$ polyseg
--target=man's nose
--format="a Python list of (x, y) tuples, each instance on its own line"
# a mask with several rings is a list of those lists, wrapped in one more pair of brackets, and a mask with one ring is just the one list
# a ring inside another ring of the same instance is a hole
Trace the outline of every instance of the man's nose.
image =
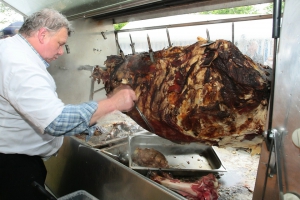
[(64, 48), (63, 47), (65, 46), (61, 46), (58, 51), (58, 55), (63, 55), (64, 53)]

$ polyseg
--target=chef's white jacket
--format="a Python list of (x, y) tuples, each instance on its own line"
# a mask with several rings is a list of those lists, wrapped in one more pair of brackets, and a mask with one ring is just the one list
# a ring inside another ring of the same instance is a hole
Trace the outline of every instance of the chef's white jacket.
[(57, 96), (55, 83), (52, 77), (46, 69), (45, 64), (41, 58), (18, 34), (10, 38), (0, 40), (0, 152), (10, 154), (18, 153), (16, 154), (38, 155), (45, 157), (55, 154), (61, 146), (63, 141), (63, 136), (55, 137), (44, 133), (44, 129), (62, 112), (64, 105), (62, 101)]

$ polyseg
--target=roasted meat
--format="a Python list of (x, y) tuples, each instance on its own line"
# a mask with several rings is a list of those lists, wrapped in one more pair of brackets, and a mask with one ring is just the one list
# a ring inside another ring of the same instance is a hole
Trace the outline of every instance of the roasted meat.
[[(154, 128), (157, 135), (177, 143), (202, 142), (211, 145), (241, 147), (252, 147), (262, 142), (262, 135), (266, 121), (268, 103), (270, 92), (270, 79), (272, 70), (268, 67), (255, 63), (247, 56), (242, 54), (236, 46), (229, 41), (223, 40), (218, 40), (214, 43), (204, 47), (200, 46), (207, 41), (201, 40), (189, 46), (177, 46), (154, 52), (155, 63), (150, 61), (149, 53), (142, 53), (134, 55), (127, 55), (124, 59), (117, 55), (108, 56), (106, 62), (106, 71), (96, 67), (92, 75), (98, 82), (102, 80), (108, 93), (121, 84), (128, 84), (134, 89), (138, 99), (136, 104)], [(134, 108), (128, 115), (144, 128), (150, 130)]]
[(149, 176), (149, 178), (174, 191), (180, 194), (185, 197), (189, 200), (216, 200), (218, 199), (218, 195), (217, 191), (218, 187), (218, 181), (213, 174), (209, 174), (198, 179), (198, 180), (191, 182), (189, 182), (178, 179), (173, 178), (171, 175), (164, 172), (159, 172), (159, 174), (156, 172), (151, 172)]
[(165, 157), (162, 153), (152, 148), (141, 148), (137, 147), (134, 151), (132, 157), (133, 162), (140, 166), (146, 167), (157, 168), (169, 168), (167, 159)]

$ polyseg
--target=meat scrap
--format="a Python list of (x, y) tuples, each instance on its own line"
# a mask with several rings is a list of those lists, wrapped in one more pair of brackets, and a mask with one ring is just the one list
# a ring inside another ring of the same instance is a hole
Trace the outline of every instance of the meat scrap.
[(139, 166), (157, 168), (169, 168), (168, 162), (164, 155), (160, 152), (152, 148), (141, 148), (137, 147), (134, 151), (132, 157), (133, 162), (139, 165)]
[(173, 177), (169, 174), (164, 172), (159, 172), (162, 175), (158, 175), (158, 172), (150, 172), (149, 178), (158, 183), (178, 193), (183, 196), (189, 200), (216, 200), (218, 199), (218, 195), (217, 191), (218, 187), (219, 186), (218, 181), (213, 174), (209, 174), (200, 178), (197, 180), (193, 182), (188, 182), (177, 179), (171, 178)]
[[(146, 52), (134, 55), (127, 55), (125, 59), (117, 55), (108, 56), (105, 62), (107, 69), (103, 70), (97, 67), (93, 70), (92, 77), (99, 82), (103, 81), (107, 94), (121, 84), (128, 84), (134, 89), (138, 99), (136, 104), (154, 128), (157, 135), (177, 143), (203, 142), (210, 145), (240, 147), (251, 147), (261, 143), (263, 131), (265, 127), (270, 90), (270, 75), (272, 71), (269, 67), (255, 63), (247, 56), (242, 54), (236, 46), (229, 41), (219, 40), (208, 46), (200, 47), (207, 41), (201, 40), (189, 46), (176, 46), (154, 52), (155, 63), (151, 62), (149, 54)], [(136, 121), (139, 125), (148, 130), (147, 126), (137, 111), (134, 109), (126, 114)]]

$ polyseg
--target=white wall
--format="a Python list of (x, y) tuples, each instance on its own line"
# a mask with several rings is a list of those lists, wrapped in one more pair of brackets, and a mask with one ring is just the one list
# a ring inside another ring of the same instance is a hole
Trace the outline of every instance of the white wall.
[[(77, 69), (81, 66), (88, 65), (93, 66), (97, 65), (104, 66), (104, 62), (108, 55), (116, 54), (115, 36), (113, 32), (114, 28), (111, 20), (97, 21), (90, 19), (81, 19), (79, 20), (72, 21), (72, 25), (75, 31), (68, 40), (67, 44), (70, 50), (69, 54), (66, 53), (55, 61), (53, 61), (48, 69), (51, 74), (54, 78), (56, 82), (58, 96), (67, 104), (74, 104), (88, 101), (89, 99), (91, 84), (91, 71)], [(94, 94), (94, 100), (98, 100), (105, 97), (105, 91)], [(100, 32), (105, 32), (107, 39), (104, 39)], [(103, 86), (96, 83), (95, 86), (95, 90)]]

